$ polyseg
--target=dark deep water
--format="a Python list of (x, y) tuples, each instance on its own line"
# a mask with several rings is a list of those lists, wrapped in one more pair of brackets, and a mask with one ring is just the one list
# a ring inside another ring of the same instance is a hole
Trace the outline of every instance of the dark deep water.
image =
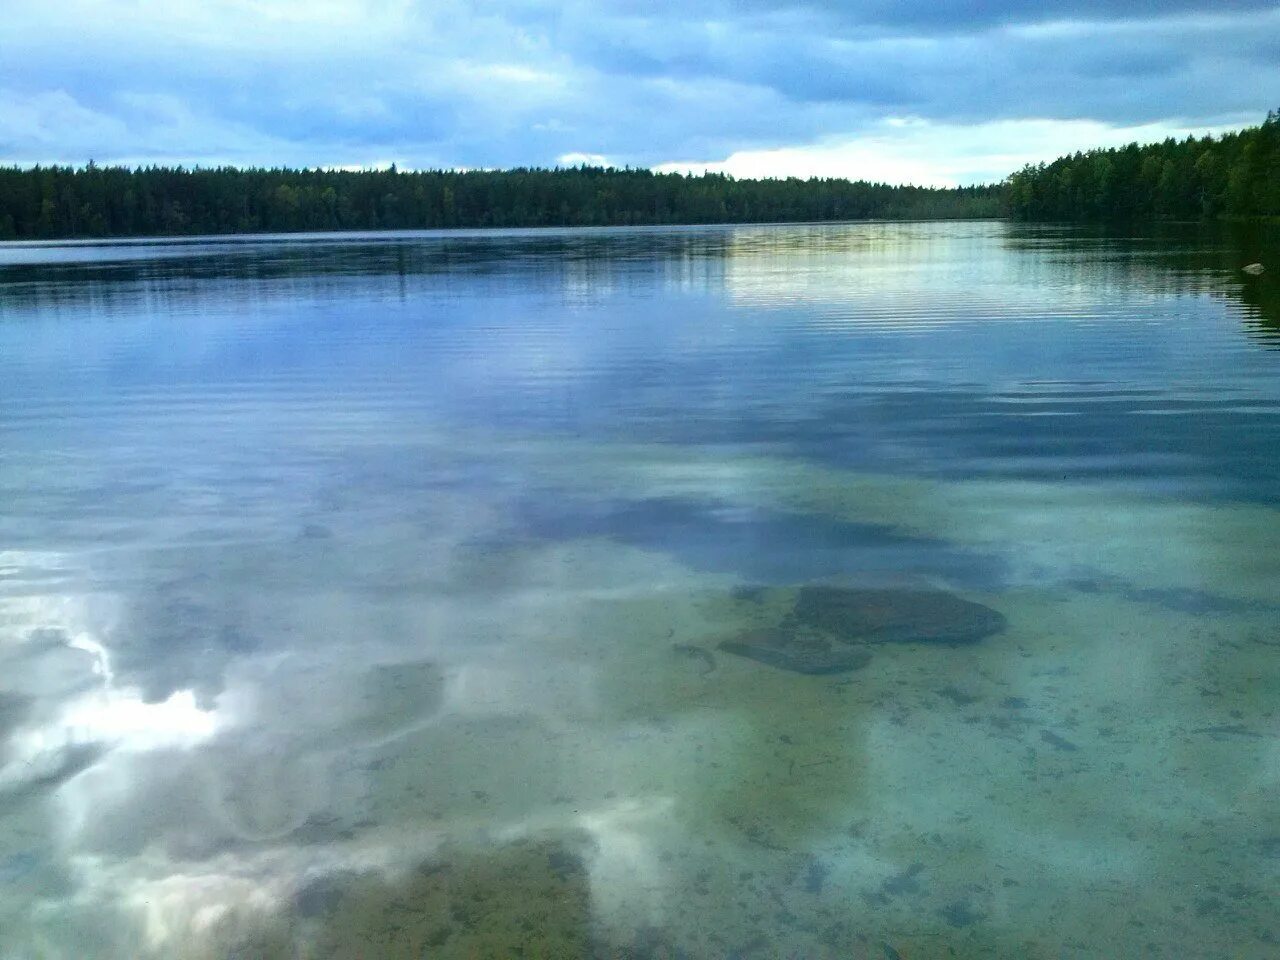
[[(317, 236), (96, 244), (0, 245), (0, 959), (35, 957), (1028, 957), (1273, 958), (1280, 946), (1280, 242), (1265, 230), (1185, 227), (1110, 232), (981, 222)], [(997, 610), (1003, 629), (970, 643), (867, 643), (852, 672), (808, 676), (724, 651), (719, 642), (791, 622), (815, 584), (946, 594)], [(1249, 279), (1238, 268), (1260, 259), (1272, 272)]]

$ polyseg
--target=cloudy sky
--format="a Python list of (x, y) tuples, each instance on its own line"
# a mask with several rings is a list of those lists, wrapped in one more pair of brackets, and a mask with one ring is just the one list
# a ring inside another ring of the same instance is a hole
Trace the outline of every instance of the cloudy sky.
[(924, 183), (969, 183), (998, 179), (1022, 164), (1090, 146), (1222, 130), (1259, 121), (1280, 99), (1280, 5), (1252, 0), (816, 0), (805, 4), (768, 0), (0, 0), (0, 162), (154, 162), (431, 167), (483, 167), (601, 162), (679, 169), (722, 169), (739, 176), (824, 175)]

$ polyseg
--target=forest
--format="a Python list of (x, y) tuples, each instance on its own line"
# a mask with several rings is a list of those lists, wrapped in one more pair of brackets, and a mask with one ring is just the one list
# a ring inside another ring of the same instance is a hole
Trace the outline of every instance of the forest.
[(1272, 111), (1261, 125), (1225, 135), (1087, 151), (1021, 169), (1000, 185), (934, 188), (833, 179), (737, 179), (721, 174), (692, 175), (600, 167), (403, 171), (392, 167), (385, 170), (273, 169), (83, 166), (0, 167), (0, 239), (81, 238), (127, 236), (476, 227), (519, 227), (899, 219), (967, 219), (1003, 216), (1030, 221), (1259, 219), (1280, 217), (1280, 113)]
[(1261, 125), (1216, 137), (1170, 139), (1161, 143), (1094, 150), (1063, 157), (1051, 163), (1025, 167), (1007, 180), (1005, 203), (1007, 215), (1023, 220), (1152, 220), (1255, 219), (1280, 217), (1280, 113), (1272, 111)]
[(985, 218), (999, 215), (1001, 189), (993, 186), (940, 189), (832, 179), (738, 179), (718, 174), (691, 175), (598, 167), (453, 171), (282, 169), (111, 167), (90, 163), (84, 167), (49, 166), (0, 168), (0, 239), (214, 234), (268, 232), (485, 227), (587, 226), (690, 223)]

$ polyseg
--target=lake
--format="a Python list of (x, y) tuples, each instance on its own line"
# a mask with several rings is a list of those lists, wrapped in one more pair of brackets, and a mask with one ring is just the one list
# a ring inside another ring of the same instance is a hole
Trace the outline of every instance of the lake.
[[(966, 222), (379, 234), (0, 245), (0, 957), (368, 957), (901, 958), (1276, 957), (1280, 937), (1280, 242), (1266, 230), (1180, 227), (1108, 230)], [(1248, 278), (1239, 267), (1258, 259), (1273, 272)]]

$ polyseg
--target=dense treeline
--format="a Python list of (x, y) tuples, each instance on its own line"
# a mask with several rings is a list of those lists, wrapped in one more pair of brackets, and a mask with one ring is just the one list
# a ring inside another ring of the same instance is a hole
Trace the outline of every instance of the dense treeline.
[(741, 180), (722, 175), (659, 174), (648, 170), (591, 167), (492, 171), (357, 171), (270, 169), (65, 166), (0, 167), (0, 239), (472, 227), (558, 226), (895, 219), (985, 218), (1005, 214), (1024, 220), (1280, 218), (1280, 113), (1272, 112), (1260, 126), (1221, 136), (1088, 151), (1022, 169), (1001, 185), (943, 189), (831, 179)]
[(1218, 137), (1170, 139), (1158, 144), (1095, 150), (1063, 157), (1051, 163), (1025, 167), (1007, 181), (1007, 212), (1024, 220), (1139, 219), (1195, 220), (1220, 217), (1239, 218), (1280, 217), (1280, 114), (1271, 111), (1263, 125)]
[(998, 215), (1000, 187), (937, 189), (831, 179), (741, 180), (721, 175), (658, 174), (644, 169), (572, 168), (493, 171), (357, 171), (217, 168), (213, 169), (100, 167), (91, 163), (85, 167), (0, 168), (0, 239), (425, 228), (651, 224), (989, 217)]

